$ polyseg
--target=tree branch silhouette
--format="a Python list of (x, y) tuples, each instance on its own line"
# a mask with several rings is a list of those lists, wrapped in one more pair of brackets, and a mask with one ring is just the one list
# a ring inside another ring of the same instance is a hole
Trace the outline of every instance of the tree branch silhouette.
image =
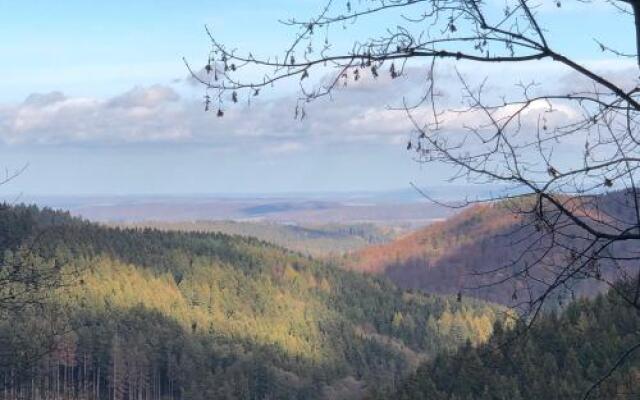
[[(563, 299), (588, 282), (604, 286), (621, 279), (635, 282), (635, 291), (622, 296), (634, 310), (640, 310), (640, 207), (636, 183), (640, 160), (640, 84), (637, 65), (624, 79), (608, 74), (554, 47), (554, 39), (539, 14), (546, 1), (508, 0), (500, 10), (495, 4), (474, 0), (370, 0), (356, 3), (328, 1), (317, 15), (305, 20), (291, 19), (281, 22), (297, 31), (296, 37), (281, 54), (264, 57), (242, 52), (219, 41), (210, 28), (206, 30), (211, 46), (206, 65), (200, 70), (185, 62), (194, 79), (205, 89), (205, 108), (217, 110), (219, 116), (241, 97), (253, 98), (285, 81), (297, 81), (300, 89), (294, 108), (295, 118), (307, 118), (306, 105), (362, 80), (394, 80), (406, 74), (408, 64), (425, 71), (428, 81), (414, 103), (403, 99), (402, 109), (413, 126), (407, 146), (419, 163), (447, 165), (453, 171), (450, 179), (479, 184), (501, 184), (510, 188), (504, 195), (473, 199), (465, 204), (503, 200), (519, 218), (519, 227), (513, 234), (523, 252), (509, 262), (486, 271), (476, 271), (476, 287), (512, 282), (522, 293), (514, 291), (515, 307), (533, 319), (550, 301)], [(504, 81), (497, 72), (476, 84), (456, 67), (460, 65), (533, 65), (544, 60), (577, 82), (568, 89), (536, 81), (536, 73), (531, 73), (531, 83), (516, 82), (516, 90), (497, 94), (488, 88), (487, 80)], [(619, 11), (620, 24), (635, 24), (635, 58), (640, 56), (640, 0), (612, 0), (603, 3)], [(329, 39), (336, 28), (344, 38), (346, 29), (372, 17), (391, 22), (344, 46)], [(437, 93), (439, 85), (455, 86), (461, 93), (454, 104)], [(596, 48), (617, 59), (625, 59), (631, 54), (596, 41)], [(455, 79), (440, 78), (438, 67), (455, 69)], [(552, 4), (562, 8), (561, 0)]]

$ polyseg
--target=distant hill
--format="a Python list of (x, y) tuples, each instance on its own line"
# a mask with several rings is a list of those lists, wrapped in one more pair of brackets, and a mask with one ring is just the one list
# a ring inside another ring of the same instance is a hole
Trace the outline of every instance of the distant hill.
[(407, 231), (408, 227), (394, 226), (388, 226), (364, 223), (342, 224), (310, 224), (302, 225), (286, 224), (264, 221), (195, 221), (193, 222), (149, 222), (114, 224), (113, 226), (140, 228), (148, 227), (163, 230), (174, 230), (186, 232), (217, 232), (232, 235), (247, 236), (270, 242), (291, 250), (317, 257), (324, 257), (339, 256), (345, 253), (373, 245), (389, 242), (403, 232)]
[(418, 197), (415, 191), (402, 192), (322, 194), (245, 195), (153, 196), (70, 196), (63, 197), (49, 196), (30, 197), (26, 199), (18, 196), (5, 196), (7, 202), (14, 202), (16, 198), (45, 207), (69, 211), (72, 215), (103, 223), (179, 222), (214, 221), (265, 222), (300, 225), (349, 224), (371, 223), (390, 226), (407, 225), (415, 228), (449, 216), (453, 213), (449, 208), (429, 203)]
[[(28, 201), (41, 206), (69, 211), (72, 215), (98, 222), (174, 222), (212, 220), (255, 221), (264, 221), (300, 225), (372, 223), (380, 224), (422, 226), (452, 214), (451, 210), (446, 207), (429, 203), (418, 197), (415, 192), (385, 192), (381, 193), (308, 194), (235, 196), (231, 195), (171, 196), (86, 196), (49, 197), (44, 196), (25, 199), (18, 197), (23, 201)], [(5, 197), (10, 202), (15, 201), (15, 197)]]
[[(546, 253), (549, 236), (538, 230), (527, 217), (513, 212), (514, 205), (507, 201), (489, 204), (475, 205), (444, 221), (437, 222), (384, 244), (376, 245), (359, 250), (343, 260), (344, 265), (351, 270), (384, 275), (401, 287), (419, 289), (432, 293), (452, 294), (461, 292), (475, 297), (505, 304), (515, 303), (528, 289), (511, 281), (485, 287), (489, 283), (498, 281), (526, 265), (532, 265), (540, 256), (544, 260), (562, 263), (563, 257), (567, 257), (568, 251), (560, 250), (560, 246)], [(630, 221), (629, 208), (623, 193), (614, 193), (589, 200), (600, 211), (605, 211), (615, 219)], [(577, 294), (593, 295), (603, 290), (605, 286), (588, 282), (580, 283)], [(559, 239), (566, 248), (579, 248), (584, 244), (581, 240), (563, 237)], [(633, 244), (622, 244), (614, 248), (620, 254), (632, 251)], [(608, 271), (606, 261), (602, 265), (604, 275)], [(484, 274), (497, 269), (496, 273)]]
[[(450, 351), (469, 341), (478, 344), (489, 338), (494, 322), (505, 317), (503, 308), (477, 300), (405, 292), (384, 279), (354, 273), (259, 240), (216, 233), (164, 231), (149, 228), (141, 229), (109, 228), (72, 217), (66, 213), (23, 206), (0, 208), (0, 253), (3, 265), (47, 265), (59, 270), (66, 284), (51, 296), (52, 303), (59, 304), (62, 312), (52, 315), (38, 306), (0, 316), (0, 392), (9, 400), (35, 397), (108, 399), (153, 398), (184, 400), (235, 399), (358, 399), (372, 388), (393, 383), (414, 370), (418, 364), (444, 350)], [(56, 341), (51, 352), (36, 347), (37, 339), (47, 335), (41, 321), (50, 318), (68, 328)], [(16, 295), (12, 288), (3, 286), (0, 295)], [(24, 360), (36, 360), (35, 364), (24, 366)]]

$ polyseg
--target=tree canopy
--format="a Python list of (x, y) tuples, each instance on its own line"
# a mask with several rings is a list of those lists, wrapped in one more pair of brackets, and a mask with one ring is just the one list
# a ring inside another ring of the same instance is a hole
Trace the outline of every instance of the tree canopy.
[[(29, 207), (13, 207), (0, 214), (0, 228), (6, 233), (5, 258), (36, 237), (29, 254), (51, 264), (58, 265), (67, 285), (52, 293), (51, 301), (57, 311), (54, 315), (38, 307), (0, 322), (0, 350), (12, 353), (0, 367), (0, 377), (8, 400), (40, 395), (60, 398), (123, 399), (136, 397), (150, 399), (322, 398), (331, 391), (333, 398), (352, 398), (380, 385), (392, 385), (426, 359), (441, 351), (451, 351), (468, 341), (479, 344), (490, 337), (494, 321), (508, 318), (503, 308), (467, 298), (459, 303), (455, 297), (435, 296), (402, 291), (383, 279), (362, 276), (255, 239), (212, 233), (192, 233), (146, 229), (108, 228), (73, 218), (63, 213)], [(66, 328), (52, 337), (46, 327), (49, 319)]]

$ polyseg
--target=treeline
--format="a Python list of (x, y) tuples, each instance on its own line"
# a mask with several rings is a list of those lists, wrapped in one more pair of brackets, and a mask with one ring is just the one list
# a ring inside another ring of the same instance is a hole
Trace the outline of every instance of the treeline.
[(254, 237), (300, 253), (311, 255), (315, 257), (340, 256), (352, 251), (376, 244), (385, 243), (396, 237), (399, 229), (379, 226), (370, 223), (336, 224), (324, 224), (290, 225), (266, 221), (195, 221), (193, 222), (147, 222), (120, 224), (114, 226), (142, 228), (148, 227), (163, 230), (174, 230), (190, 232), (215, 232), (227, 234)]
[[(588, 394), (588, 399), (637, 399), (640, 395), (640, 355), (638, 348), (640, 337), (640, 316), (636, 309), (622, 300), (618, 293), (611, 292), (591, 300), (580, 300), (573, 303), (560, 315), (553, 313), (543, 316), (528, 330), (523, 324), (514, 329), (504, 329), (498, 324), (490, 341), (478, 347), (467, 345), (453, 354), (443, 354), (423, 365), (396, 390), (384, 393), (378, 398), (403, 400), (424, 399), (488, 400), (555, 399), (583, 399)], [(631, 285), (621, 284), (616, 290), (634, 293), (636, 289), (635, 283)]]
[[(468, 342), (478, 345), (490, 337), (495, 321), (504, 318), (504, 309), (478, 301), (404, 292), (384, 280), (352, 273), (255, 239), (212, 233), (163, 232), (158, 230), (106, 228), (53, 211), (24, 206), (0, 208), (0, 231), (3, 265), (37, 264), (58, 270), (66, 283), (50, 296), (50, 305), (32, 304), (17, 314), (5, 310), (0, 323), (0, 352), (7, 355), (0, 364), (0, 400), (35, 399), (108, 399), (112, 400), (223, 399), (292, 399), (355, 398), (376, 387), (394, 385), (427, 358), (445, 350), (450, 351)], [(49, 327), (55, 325), (55, 335), (51, 336)]]

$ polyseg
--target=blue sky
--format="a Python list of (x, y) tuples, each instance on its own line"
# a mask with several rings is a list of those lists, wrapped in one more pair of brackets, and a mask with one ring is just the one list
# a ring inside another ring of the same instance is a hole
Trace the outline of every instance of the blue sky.
[[(307, 122), (297, 124), (287, 119), (293, 104), (289, 88), (283, 88), (256, 110), (222, 122), (202, 112), (199, 102), (203, 91), (185, 82), (186, 70), (180, 59), (184, 56), (196, 64), (204, 62), (209, 47), (202, 27), (209, 24), (224, 41), (265, 54), (276, 53), (293, 33), (278, 23), (279, 18), (312, 16), (325, 2), (319, 0), (153, 1), (0, 1), (0, 125), (0, 165), (11, 170), (28, 163), (29, 168), (3, 191), (30, 194), (101, 194), (234, 193), (405, 189), (411, 180), (424, 185), (440, 185), (448, 174), (444, 168), (419, 166), (403, 148), (409, 133), (407, 125), (383, 113), (385, 104), (397, 101), (415, 82), (400, 83), (400, 88), (384, 87), (375, 92), (380, 101), (372, 102), (370, 92), (344, 94), (333, 104), (318, 104)], [(553, 34), (555, 47), (569, 51), (576, 59), (610, 68), (619, 67), (597, 51), (593, 38), (614, 44), (623, 51), (633, 52), (632, 25), (599, 3), (585, 5), (567, 1), (559, 11), (548, 6), (540, 14)], [(360, 33), (378, 29), (383, 19), (373, 19), (343, 34), (337, 41), (344, 44)], [(47, 105), (46, 112), (36, 113), (36, 105)]]

